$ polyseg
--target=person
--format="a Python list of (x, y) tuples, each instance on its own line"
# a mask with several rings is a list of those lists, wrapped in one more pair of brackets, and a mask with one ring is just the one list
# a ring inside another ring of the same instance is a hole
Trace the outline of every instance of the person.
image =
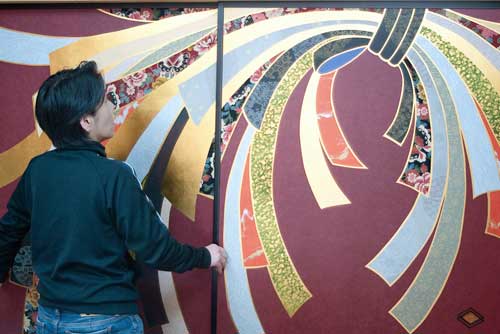
[(138, 297), (135, 285), (134, 258), (159, 270), (182, 272), (196, 268), (215, 267), (220, 273), (224, 268), (227, 256), (224, 249), (214, 244), (199, 248), (178, 242), (173, 238), (143, 191), (131, 167), (124, 162), (107, 158), (101, 142), (112, 137), (114, 132), (113, 112), (114, 106), (105, 95), (105, 82), (94, 61), (87, 61), (72, 69), (63, 70), (51, 76), (42, 84), (37, 96), (35, 110), (38, 123), (56, 148), (32, 159), (8, 202), (7, 211), (0, 221), (0, 282), (4, 283), (24, 236), (31, 230), (33, 269), (39, 279), (37, 288), (40, 295), (37, 328), (38, 334), (83, 333), (143, 333), (143, 325), (138, 313), (136, 301)]

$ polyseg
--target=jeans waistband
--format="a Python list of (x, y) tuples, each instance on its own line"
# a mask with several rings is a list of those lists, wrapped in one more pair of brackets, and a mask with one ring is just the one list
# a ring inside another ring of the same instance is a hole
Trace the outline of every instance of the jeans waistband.
[(61, 322), (64, 323), (70, 323), (75, 325), (80, 324), (83, 326), (88, 326), (89, 322), (95, 325), (109, 321), (110, 318), (124, 316), (128, 315), (114, 315), (92, 314), (81, 314), (67, 311), (56, 308), (39, 305), (38, 311), (38, 315), (39, 319), (46, 322), (50, 322), (54, 324)]

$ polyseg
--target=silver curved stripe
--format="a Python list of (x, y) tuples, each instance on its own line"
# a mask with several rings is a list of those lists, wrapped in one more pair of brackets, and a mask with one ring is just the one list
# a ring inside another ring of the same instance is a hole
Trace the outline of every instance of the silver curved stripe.
[(240, 194), (244, 168), (251, 141), (255, 132), (255, 127), (248, 126), (241, 140), (240, 145), (233, 163), (227, 186), (226, 197), (224, 212), (224, 246), (227, 252), (230, 256), (225, 271), (226, 290), (229, 309), (239, 334), (263, 334), (264, 332), (254, 306), (250, 291), (246, 270), (243, 264), (243, 259), (241, 246), (240, 219)]
[(55, 50), (77, 41), (80, 37), (56, 37), (32, 34), (8, 29), (0, 27), (0, 39), (1, 43), (0, 48), (0, 61), (28, 65), (49, 65), (49, 54)]
[(485, 40), (469, 29), (464, 27), (445, 18), (440, 15), (428, 11), (427, 14), (426, 19), (460, 36), (472, 45), (498, 70), (500, 70), (500, 52), (497, 50)]
[[(227, 84), (240, 70), (244, 66), (257, 56), (271, 47), (279, 41), (304, 31), (322, 27), (326, 27), (331, 26), (333, 31), (336, 25), (363, 25), (376, 27), (378, 23), (366, 20), (329, 20), (326, 21), (304, 24), (273, 32), (266, 36), (252, 40), (245, 44), (231, 51), (224, 55), (223, 87)], [(213, 64), (209, 67), (180, 85), (179, 89), (184, 100), (189, 113), (194, 122), (198, 124), (215, 100), (215, 88), (216, 64)]]
[(124, 74), (135, 64), (143, 58), (146, 54), (151, 51), (149, 51), (142, 53), (123, 59), (115, 66), (104, 74), (105, 80), (108, 83), (112, 82), (121, 78), (125, 76)]
[[(442, 292), (452, 270), (460, 245), (463, 223), (466, 191), (465, 158), (459, 124), (455, 110), (456, 98), (454, 103), (453, 88), (448, 86), (450, 82), (449, 72), (438, 64), (432, 62), (436, 60), (417, 46), (415, 48), (423, 60), (412, 58), (415, 67), (421, 76), (424, 85), (428, 91), (437, 90), (442, 102), (445, 113), (449, 151), (449, 164), (446, 194), (440, 218), (431, 246), (420, 270), (405, 294), (391, 310), (391, 313), (410, 334), (426, 319)], [(443, 78), (438, 68), (445, 73)], [(422, 61), (426, 63), (429, 70), (425, 68)]]
[(467, 149), (467, 154), (472, 176), (473, 196), (476, 197), (482, 194), (500, 189), (500, 179), (498, 171), (497, 162), (489, 137), (478, 112), (475, 104), (466, 85), (463, 80), (445, 56), (428, 40), (421, 36), (417, 36), (417, 43), (422, 49), (432, 60), (445, 76), (446, 81), (455, 104), (460, 123), (459, 123)]
[(179, 95), (176, 95), (166, 104), (154, 118), (137, 141), (126, 160), (135, 170), (139, 181), (142, 182), (148, 173), (167, 135), (178, 116), (182, 106), (182, 101)]
[[(162, 330), (164, 333), (187, 334), (188, 330), (178, 301), (174, 282), (172, 277), (172, 273), (164, 271), (158, 271), (159, 281), (162, 300), (165, 311), (168, 317), (169, 323), (162, 325)], [(161, 210), (161, 217), (164, 224), (168, 227), (171, 208), (171, 203), (164, 197)]]
[[(433, 142), (432, 171), (430, 192), (428, 197), (422, 195), (418, 196), (414, 207), (398, 230), (391, 239), (377, 255), (367, 266), (385, 280), (389, 285), (393, 285), (411, 264), (418, 255), (432, 233), (439, 214), (446, 182), (448, 163), (448, 152), (444, 114), (436, 91), (426, 85), (426, 93), (430, 107)], [(418, 61), (412, 48), (408, 55), (412, 63)]]

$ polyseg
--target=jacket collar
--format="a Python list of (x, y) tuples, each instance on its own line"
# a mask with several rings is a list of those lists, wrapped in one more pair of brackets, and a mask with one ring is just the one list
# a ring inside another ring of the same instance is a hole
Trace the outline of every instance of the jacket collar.
[(58, 147), (56, 150), (62, 151), (67, 150), (83, 150), (95, 152), (101, 156), (106, 157), (106, 154), (104, 146), (98, 142), (94, 141), (85, 141), (87, 142), (69, 144), (65, 144)]

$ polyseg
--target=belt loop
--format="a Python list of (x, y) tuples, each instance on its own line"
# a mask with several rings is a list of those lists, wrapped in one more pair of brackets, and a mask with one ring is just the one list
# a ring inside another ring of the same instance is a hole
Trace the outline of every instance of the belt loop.
[(62, 315), (60, 309), (56, 308), (55, 311), (56, 320), (57, 324), (58, 325), (62, 318)]
[(59, 330), (59, 326), (61, 319), (61, 313), (59, 309), (57, 308), (55, 308), (56, 321), (54, 325), (55, 325), (56, 334)]

